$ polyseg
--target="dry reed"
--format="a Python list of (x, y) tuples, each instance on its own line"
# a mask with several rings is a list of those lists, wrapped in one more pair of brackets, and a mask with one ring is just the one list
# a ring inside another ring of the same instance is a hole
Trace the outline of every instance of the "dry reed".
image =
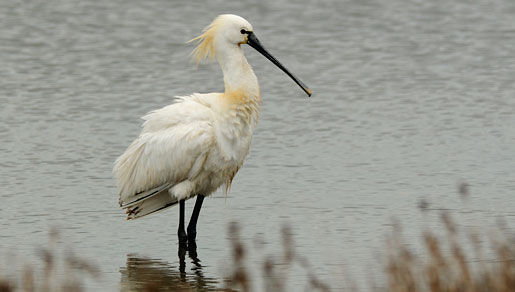
[[(0, 274), (0, 292), (12, 292), (17, 291), (32, 292), (36, 291), (49, 292), (59, 291), (68, 292), (76, 292), (83, 291), (83, 281), (87, 275), (94, 279), (99, 279), (100, 275), (99, 271), (96, 266), (70, 252), (63, 253), (61, 248), (57, 243), (60, 235), (56, 229), (52, 229), (49, 234), (50, 241), (47, 247), (38, 249), (38, 253), (42, 263), (34, 263), (41, 268), (36, 269), (31, 266), (27, 266), (23, 267), (20, 277), (3, 277)], [(64, 276), (59, 276), (60, 270), (58, 271), (58, 267), (62, 267)], [(12, 269), (17, 269), (13, 265)]]
[[(444, 236), (437, 236), (434, 232), (428, 231), (423, 232), (423, 240), (425, 247), (425, 252), (415, 256), (401, 240), (400, 227), (396, 226), (388, 241), (388, 250), (387, 263), (385, 271), (387, 279), (387, 286), (384, 291), (398, 292), (403, 291), (462, 292), (515, 292), (515, 240), (510, 235), (497, 232), (497, 235), (491, 234), (487, 238), (491, 246), (491, 253), (494, 259), (486, 260), (483, 255), (483, 248), (478, 234), (469, 232), (460, 235), (460, 229), (448, 212), (443, 212), (440, 217), (446, 232)], [(471, 247), (474, 252), (473, 256), (466, 253), (467, 247)]]
[[(462, 231), (449, 212), (444, 211), (440, 215), (445, 234), (440, 236), (429, 230), (421, 232), (425, 250), (416, 254), (409, 249), (402, 239), (400, 224), (395, 221), (393, 231), (387, 237), (384, 273), (385, 285), (370, 289), (374, 291), (406, 292), (515, 292), (515, 238), (504, 225), (494, 228), (495, 233), (482, 231), (482, 234)], [(293, 239), (288, 228), (283, 228), (282, 233), (283, 255), (278, 257), (268, 257), (264, 260), (262, 271), (266, 291), (282, 292), (287, 290), (288, 272), (293, 265), (298, 265), (306, 271), (306, 291), (330, 291), (330, 285), (323, 282), (316, 276), (307, 259), (295, 252)], [(235, 223), (231, 223), (229, 231), (232, 244), (234, 269), (228, 285), (245, 292), (251, 290), (251, 277), (246, 266), (245, 260), (247, 252), (239, 236), (239, 226)], [(470, 195), (469, 185), (461, 182), (458, 186), (458, 194), (464, 202)], [(489, 253), (491, 258), (487, 261), (483, 255), (485, 250), (481, 243), (480, 236), (485, 237), (490, 245)], [(417, 206), (423, 212), (430, 212), (428, 200), (421, 200)], [(351, 284), (350, 292), (358, 290)], [(376, 283), (370, 275), (370, 281)]]
[[(424, 247), (423, 252), (414, 253), (403, 243), (400, 224), (394, 222), (393, 230), (386, 240), (386, 248), (384, 275), (385, 285), (373, 288), (374, 291), (407, 292), (515, 292), (515, 238), (502, 222), (493, 232), (466, 232), (460, 229), (449, 212), (441, 212), (441, 218), (444, 234), (439, 236), (434, 232), (428, 230), (422, 232)], [(65, 255), (64, 264), (69, 274), (65, 279), (56, 277), (57, 258), (54, 244), (50, 244), (51, 248), (40, 249), (40, 256), (43, 262), (42, 270), (35, 272), (31, 267), (25, 267), (18, 279), (4, 278), (0, 277), (0, 292), (23, 291), (81, 291), (85, 273), (96, 279), (100, 274), (96, 267), (70, 253)], [(265, 291), (275, 292), (287, 291), (289, 271), (296, 265), (305, 271), (306, 291), (330, 291), (330, 285), (319, 279), (307, 259), (295, 251), (295, 244), (289, 228), (284, 226), (281, 233), (283, 250), (281, 256), (265, 258), (261, 268)], [(252, 291), (252, 278), (247, 265), (247, 250), (240, 236), (240, 227), (235, 223), (230, 223), (229, 228), (233, 260), (231, 265), (233, 270), (226, 282), (227, 289), (209, 287), (209, 291), (232, 291), (233, 288), (245, 292)], [(146, 291), (193, 291), (197, 289), (193, 286), (180, 284), (180, 278), (170, 276), (173, 280), (153, 281)], [(465, 200), (469, 195), (469, 185), (461, 184), (458, 188), (459, 196)], [(489, 260), (485, 259), (481, 237), (487, 238), (490, 248), (486, 250), (490, 256)], [(424, 200), (417, 206), (424, 212), (429, 212), (429, 203)], [(51, 242), (55, 242), (58, 235), (56, 231), (51, 231)], [(137, 271), (129, 265), (126, 272)], [(142, 270), (138, 268), (137, 272), (144, 276)], [(177, 290), (169, 285), (176, 286)], [(352, 287), (351, 291), (358, 290)]]

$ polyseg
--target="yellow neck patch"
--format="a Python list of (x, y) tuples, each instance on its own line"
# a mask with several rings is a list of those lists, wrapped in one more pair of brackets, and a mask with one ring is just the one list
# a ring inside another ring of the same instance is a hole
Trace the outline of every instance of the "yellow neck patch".
[(240, 89), (236, 90), (226, 91), (223, 96), (226, 101), (232, 104), (243, 104), (248, 102), (250, 98), (249, 97), (248, 93), (246, 92), (242, 89)]

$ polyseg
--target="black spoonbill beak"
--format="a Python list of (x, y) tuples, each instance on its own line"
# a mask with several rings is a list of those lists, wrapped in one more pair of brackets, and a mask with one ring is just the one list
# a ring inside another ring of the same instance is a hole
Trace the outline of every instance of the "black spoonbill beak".
[(312, 93), (310, 89), (300, 80), (294, 75), (286, 68), (275, 58), (264, 48), (258, 39), (252, 31), (247, 31), (248, 39), (247, 44), (254, 48), (255, 49), (272, 62), (295, 81), (307, 94), (310, 97)]

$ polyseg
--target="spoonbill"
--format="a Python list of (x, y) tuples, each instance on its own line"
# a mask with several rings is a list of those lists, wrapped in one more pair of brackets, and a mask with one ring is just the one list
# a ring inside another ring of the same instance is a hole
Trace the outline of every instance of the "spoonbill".
[[(218, 62), (223, 72), (225, 92), (221, 93), (194, 94), (187, 96), (177, 96), (173, 104), (153, 111), (144, 116), (143, 128), (140, 134), (116, 161), (113, 170), (119, 190), (119, 206), (126, 210), (127, 219), (139, 218), (178, 204), (180, 208), (179, 216), (178, 237), (180, 243), (195, 242), (197, 221), (204, 199), (224, 184), (227, 193), (235, 175), (242, 165), (248, 152), (261, 108), (261, 93), (257, 79), (243, 52), (242, 45), (248, 44), (270, 60), (289, 76), (311, 97), (311, 90), (290, 72), (264, 48), (254, 33), (251, 23), (239, 16), (230, 14), (217, 16), (212, 23), (206, 27), (201, 35), (193, 39), (198, 44), (191, 54), (197, 63), (207, 60)], [(186, 232), (184, 225), (185, 201), (196, 195), (197, 199)]]

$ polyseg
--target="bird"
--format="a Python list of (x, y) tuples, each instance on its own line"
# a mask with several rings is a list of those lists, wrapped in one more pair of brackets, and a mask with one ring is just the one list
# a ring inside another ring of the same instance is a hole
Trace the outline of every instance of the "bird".
[[(179, 221), (177, 234), (180, 243), (194, 243), (196, 239), (196, 226), (204, 198), (224, 185), (227, 193), (236, 174), (242, 166), (251, 146), (252, 137), (258, 121), (262, 102), (261, 91), (256, 76), (244, 55), (242, 45), (247, 44), (267, 58), (289, 76), (311, 97), (311, 90), (266, 50), (254, 33), (252, 25), (242, 17), (232, 14), (223, 14), (218, 16), (204, 29), (200, 35), (190, 41), (197, 43), (190, 57), (197, 63), (218, 61), (223, 73), (224, 93), (195, 93), (185, 96), (176, 96), (172, 104), (150, 112), (142, 117), (143, 121), (141, 133), (115, 161), (113, 172), (119, 192), (119, 205), (127, 213), (127, 220), (139, 218), (179, 204)], [(187, 229), (185, 229), (184, 216), (185, 201), (196, 196), (197, 197)]]

